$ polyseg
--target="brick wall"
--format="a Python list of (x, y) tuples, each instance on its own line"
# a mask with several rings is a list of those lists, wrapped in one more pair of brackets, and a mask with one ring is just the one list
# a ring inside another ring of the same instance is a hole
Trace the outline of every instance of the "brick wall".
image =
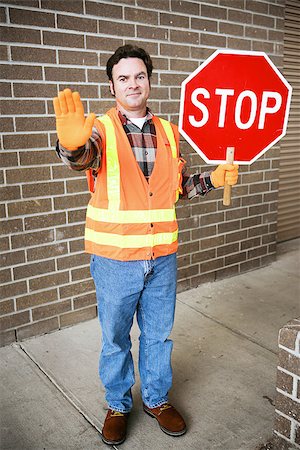
[[(103, 113), (114, 104), (108, 89), (105, 72), (106, 61), (114, 50), (125, 43), (137, 43), (146, 48), (153, 57), (155, 68), (153, 76), (151, 108), (156, 113), (175, 122), (178, 118), (180, 82), (218, 47), (249, 50), (264, 50), (279, 68), (282, 64), (284, 0), (209, 0), (205, 1), (153, 0), (92, 1), (84, 0), (12, 0), (0, 3), (1, 37), (1, 168), (1, 233), (1, 323), (3, 344), (54, 330), (96, 316), (93, 284), (89, 272), (89, 257), (83, 253), (83, 237), (85, 210), (89, 197), (84, 176), (70, 171), (59, 162), (53, 150), (56, 138), (52, 101), (58, 90), (69, 87), (80, 91), (87, 112)], [(221, 189), (202, 199), (195, 199), (189, 203), (179, 202), (178, 213), (180, 227), (179, 272), (179, 290), (185, 290), (206, 282), (260, 267), (273, 261), (276, 253), (276, 223), (278, 184), (279, 146), (276, 146), (250, 167), (242, 166), (239, 186), (234, 187), (232, 207), (223, 208)], [(182, 143), (182, 151), (193, 171), (208, 169), (203, 161), (186, 143)]]
[(294, 448), (300, 448), (300, 317), (290, 322), (280, 330), (279, 337), (279, 360), (277, 373), (276, 396), (275, 402), (276, 414), (275, 425), (274, 429), (276, 445), (276, 449), (281, 450), (288, 450), (292, 444)]

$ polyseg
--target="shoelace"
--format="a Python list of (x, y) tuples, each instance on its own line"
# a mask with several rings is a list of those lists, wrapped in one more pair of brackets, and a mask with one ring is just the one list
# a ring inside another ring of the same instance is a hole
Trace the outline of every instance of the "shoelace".
[(125, 414), (121, 412), (112, 410), (111, 415), (111, 417), (124, 416)]
[(167, 404), (163, 404), (159, 409), (159, 411), (160, 411), (158, 415), (159, 415), (166, 410), (170, 408), (172, 408), (172, 407), (171, 405), (166, 403)]

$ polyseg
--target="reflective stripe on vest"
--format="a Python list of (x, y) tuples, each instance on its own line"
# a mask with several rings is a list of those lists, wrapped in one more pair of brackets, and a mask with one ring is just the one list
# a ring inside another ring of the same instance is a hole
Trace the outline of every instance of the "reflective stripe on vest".
[(92, 220), (100, 222), (117, 223), (126, 223), (165, 222), (174, 221), (176, 218), (175, 206), (171, 209), (137, 210), (130, 210), (126, 211), (122, 210), (116, 210), (112, 211), (107, 209), (101, 209), (93, 206), (89, 204), (87, 211), (87, 217), (91, 218)]
[(116, 136), (113, 124), (111, 118), (107, 114), (97, 119), (102, 122), (105, 127), (106, 137), (106, 142), (107, 174), (107, 181), (108, 203), (108, 210), (113, 211), (119, 210), (120, 206), (120, 168), (119, 164), (117, 147)]
[(110, 233), (100, 232), (94, 231), (96, 230), (86, 229), (85, 235), (85, 239), (86, 239), (100, 245), (106, 245), (113, 246), (126, 249), (127, 248), (132, 248), (153, 247), (159, 245), (167, 244), (171, 244), (177, 240), (178, 231), (171, 232), (167, 233), (158, 233), (150, 235), (122, 235)]

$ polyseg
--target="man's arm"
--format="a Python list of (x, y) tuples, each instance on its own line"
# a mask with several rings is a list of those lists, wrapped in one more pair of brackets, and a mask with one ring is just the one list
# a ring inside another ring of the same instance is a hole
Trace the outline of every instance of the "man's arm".
[(238, 165), (224, 164), (220, 164), (214, 171), (191, 175), (188, 174), (188, 170), (185, 165), (182, 172), (182, 184), (183, 192), (180, 197), (183, 198), (191, 199), (198, 195), (204, 196), (205, 195), (212, 190), (225, 185), (226, 181), (229, 185), (233, 185), (237, 183), (238, 175)]
[(92, 131), (92, 135), (89, 139), (84, 146), (80, 147), (76, 150), (69, 150), (62, 146), (58, 140), (57, 144), (56, 149), (57, 154), (68, 167), (73, 170), (79, 171), (83, 171), (91, 168), (97, 171), (100, 167), (101, 163), (102, 143), (101, 138), (98, 131), (96, 127), (93, 127)]

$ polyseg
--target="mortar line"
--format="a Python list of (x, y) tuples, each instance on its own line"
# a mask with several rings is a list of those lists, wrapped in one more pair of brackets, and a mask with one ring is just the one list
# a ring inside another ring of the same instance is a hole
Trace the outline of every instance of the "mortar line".
[(209, 315), (199, 310), (192, 306), (187, 304), (181, 300), (177, 298), (177, 301), (191, 309), (196, 312), (202, 315), (206, 318), (223, 327), (230, 331), (232, 333), (252, 342), (253, 343), (264, 349), (277, 356), (278, 354), (277, 352), (272, 349), (265, 346), (250, 336), (236, 329), (230, 327), (220, 321), (212, 316)]
[[(75, 395), (71, 393), (68, 389), (61, 385), (59, 383), (51, 373), (47, 371), (43, 367), (34, 357), (23, 345), (22, 343), (16, 343), (14, 347), (23, 352), (35, 365), (46, 377), (50, 382), (63, 396), (83, 417), (100, 435), (103, 435), (101, 431), (103, 424), (96, 418), (92, 415), (94, 417), (90, 417), (90, 416), (81, 402), (77, 399)], [(110, 447), (115, 450), (119, 449), (114, 445)]]

